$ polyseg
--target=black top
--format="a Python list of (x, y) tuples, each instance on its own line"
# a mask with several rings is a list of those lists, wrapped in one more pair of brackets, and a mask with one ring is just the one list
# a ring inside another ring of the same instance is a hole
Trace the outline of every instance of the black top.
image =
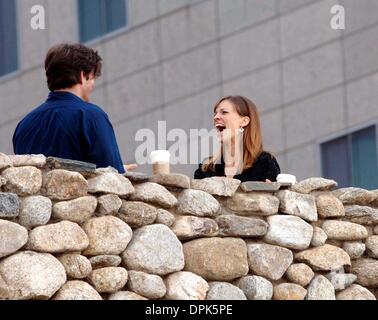
[[(264, 181), (264, 183), (267, 178), (271, 181), (276, 181), (276, 177), (280, 172), (280, 168), (278, 163), (274, 157), (270, 154), (266, 152), (262, 152), (255, 162), (253, 166), (247, 169), (240, 174), (233, 177), (235, 179), (241, 180), (242, 182), (249, 181)], [(202, 171), (202, 164), (200, 164), (198, 169), (194, 172), (194, 179), (200, 179), (217, 176), (225, 176), (224, 169), (225, 165), (223, 159), (220, 164), (215, 164), (215, 171), (210, 170), (206, 172)]]

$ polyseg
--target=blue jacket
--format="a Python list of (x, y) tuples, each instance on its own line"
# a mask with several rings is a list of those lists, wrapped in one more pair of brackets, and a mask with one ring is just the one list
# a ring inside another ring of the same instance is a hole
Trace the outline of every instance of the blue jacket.
[(93, 104), (87, 103), (74, 94), (67, 92), (50, 92), (47, 101), (27, 115), (17, 126), (13, 138), (14, 154), (44, 154), (44, 155), (93, 163), (100, 167), (106, 167), (111, 166), (117, 169), (121, 173), (125, 172), (113, 128), (111, 123), (106, 113), (100, 108)]

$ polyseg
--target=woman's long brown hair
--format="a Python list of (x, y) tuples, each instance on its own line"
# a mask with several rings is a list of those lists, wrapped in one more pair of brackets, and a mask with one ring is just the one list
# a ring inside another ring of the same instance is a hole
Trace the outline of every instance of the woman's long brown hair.
[[(215, 112), (220, 103), (226, 100), (230, 102), (238, 113), (242, 117), (246, 116), (250, 118), (249, 124), (244, 128), (243, 147), (243, 171), (253, 166), (253, 165), (262, 152), (263, 148), (261, 129), (260, 122), (256, 106), (251, 100), (245, 97), (241, 96), (227, 96), (218, 101), (214, 107), (214, 112)], [(216, 157), (211, 157), (204, 161), (202, 166), (202, 170), (206, 172), (210, 170), (215, 171), (215, 164), (219, 159)]]

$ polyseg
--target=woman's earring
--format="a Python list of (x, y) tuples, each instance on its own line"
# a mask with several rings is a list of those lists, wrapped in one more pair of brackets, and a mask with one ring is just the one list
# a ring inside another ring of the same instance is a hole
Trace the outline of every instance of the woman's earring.
[(243, 133), (244, 132), (244, 128), (242, 127), (238, 129), (239, 133)]

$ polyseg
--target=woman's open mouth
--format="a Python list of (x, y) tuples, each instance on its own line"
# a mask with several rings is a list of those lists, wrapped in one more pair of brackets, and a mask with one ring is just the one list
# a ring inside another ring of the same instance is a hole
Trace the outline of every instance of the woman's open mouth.
[(221, 124), (216, 124), (215, 126), (218, 131), (221, 132), (225, 129), (227, 128), (223, 125)]

